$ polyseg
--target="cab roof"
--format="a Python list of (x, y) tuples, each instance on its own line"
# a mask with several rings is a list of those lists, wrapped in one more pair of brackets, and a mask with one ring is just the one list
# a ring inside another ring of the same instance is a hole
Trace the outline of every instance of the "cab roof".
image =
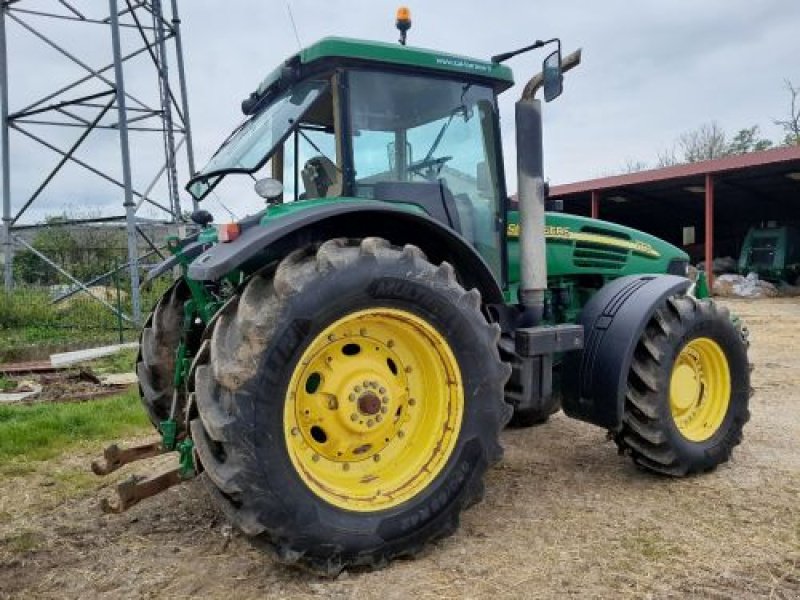
[(447, 53), (435, 50), (406, 46), (398, 44), (338, 37), (326, 37), (299, 52), (300, 64), (307, 65), (332, 59), (336, 60), (379, 63), (426, 71), (449, 73), (483, 79), (491, 83), (498, 94), (512, 86), (514, 82), (512, 71), (502, 64)]

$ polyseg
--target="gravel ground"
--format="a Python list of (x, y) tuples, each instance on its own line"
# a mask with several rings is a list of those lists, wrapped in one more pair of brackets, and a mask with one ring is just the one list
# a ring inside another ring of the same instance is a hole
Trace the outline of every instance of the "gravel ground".
[[(89, 456), (85, 451), (0, 479), (0, 597), (73, 598), (203, 597), (208, 598), (451, 598), (516, 597), (679, 598), (800, 598), (800, 356), (795, 345), (800, 331), (800, 301), (794, 298), (753, 301), (725, 301), (751, 329), (754, 395), (744, 441), (730, 463), (705, 476), (675, 481), (642, 473), (617, 453), (602, 431), (559, 415), (542, 427), (503, 433), (506, 459), (488, 475), (486, 500), (465, 513), (459, 533), (430, 547), (416, 560), (398, 561), (380, 572), (344, 573), (335, 580), (325, 580), (275, 564), (232, 531), (219, 517), (196, 481), (175, 488), (120, 515), (103, 516), (97, 508), (97, 496), (109, 495), (111, 482), (101, 484), (85, 471)], [(146, 469), (141, 463), (124, 468), (119, 477)]]

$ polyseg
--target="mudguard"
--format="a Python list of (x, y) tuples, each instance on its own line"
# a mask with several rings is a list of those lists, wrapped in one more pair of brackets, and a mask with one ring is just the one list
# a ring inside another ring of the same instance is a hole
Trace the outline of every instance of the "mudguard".
[(633, 275), (616, 279), (599, 290), (584, 307), (579, 322), (584, 328), (585, 345), (583, 351), (567, 353), (561, 372), (576, 375), (562, 378), (563, 392), (562, 403), (564, 412), (569, 416), (612, 430), (618, 430), (621, 426), (627, 378), (636, 346), (655, 309), (669, 296), (686, 292), (690, 284), (688, 279), (672, 275)]
[(454, 265), (465, 288), (478, 288), (485, 303), (503, 303), (502, 289), (488, 265), (472, 246), (454, 230), (425, 215), (383, 202), (363, 200), (333, 202), (304, 208), (282, 216), (267, 224), (248, 228), (233, 242), (216, 245), (203, 253), (188, 267), (189, 278), (200, 281), (216, 281), (234, 269), (256, 267), (266, 261), (280, 258), (296, 248), (337, 237), (356, 238), (370, 236), (382, 237), (398, 245), (409, 243), (420, 247), (435, 265), (444, 260)]
[[(142, 285), (146, 285), (155, 279), (170, 271), (180, 264), (178, 257), (173, 256), (164, 260), (148, 272)], [(182, 252), (185, 257), (192, 260), (201, 254), (204, 250), (207, 244), (203, 242), (193, 241), (182, 246)]]

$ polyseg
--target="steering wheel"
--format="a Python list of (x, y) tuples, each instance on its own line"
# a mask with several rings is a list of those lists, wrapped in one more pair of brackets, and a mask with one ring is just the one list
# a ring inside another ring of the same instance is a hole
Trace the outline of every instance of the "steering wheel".
[[(433, 157), (425, 159), (412, 163), (407, 166), (407, 170), (417, 174), (427, 179), (434, 179), (439, 173), (444, 165), (454, 157), (450, 156), (444, 156), (442, 157)], [(427, 170), (427, 172), (423, 174), (422, 170)]]

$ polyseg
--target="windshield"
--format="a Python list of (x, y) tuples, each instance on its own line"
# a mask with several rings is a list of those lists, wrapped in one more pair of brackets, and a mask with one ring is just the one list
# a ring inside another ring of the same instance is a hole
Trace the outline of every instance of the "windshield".
[(283, 141), (294, 125), (327, 87), (327, 81), (307, 81), (297, 84), (278, 96), (264, 108), (242, 124), (222, 145), (203, 169), (188, 184), (187, 189), (197, 200), (202, 199), (227, 173), (234, 172), (251, 173), (260, 168)]

